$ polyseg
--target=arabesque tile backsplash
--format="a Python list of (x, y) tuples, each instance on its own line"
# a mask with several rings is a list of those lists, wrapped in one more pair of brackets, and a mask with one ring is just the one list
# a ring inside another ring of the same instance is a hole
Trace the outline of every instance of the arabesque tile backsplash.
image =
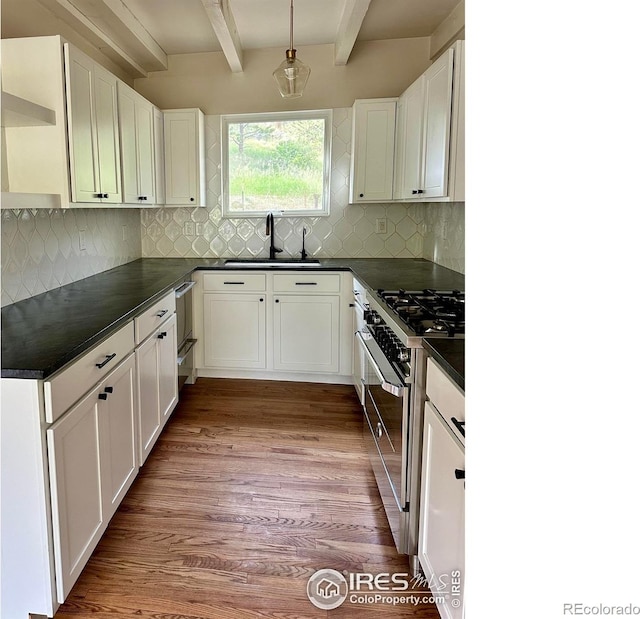
[[(423, 220), (423, 206), (414, 204), (388, 204), (348, 205), (351, 143), (351, 108), (333, 109), (333, 127), (330, 212), (329, 217), (275, 218), (276, 244), (284, 249), (283, 256), (298, 257), (302, 246), (302, 228), (307, 228), (305, 246), (310, 256), (321, 258), (338, 257), (421, 257), (423, 244), (420, 226)], [(207, 190), (207, 208), (183, 209), (170, 208), (142, 211), (142, 251), (144, 256), (163, 257), (202, 257), (223, 256), (268, 257), (268, 245), (263, 218), (244, 218), (222, 219), (221, 177), (220, 116), (206, 116), (205, 127)], [(187, 220), (201, 225), (201, 234), (190, 236), (184, 235), (184, 224)], [(387, 232), (382, 234), (375, 233), (375, 223), (378, 218), (387, 219)]]
[[(2, 306), (10, 304), (121, 265), (141, 257), (140, 218), (139, 210), (111, 209), (23, 209), (19, 210), (2, 210), (1, 225)], [(80, 240), (82, 230), (86, 249), (80, 251)]]
[[(12, 303), (142, 257), (264, 257), (268, 255), (268, 241), (263, 218), (222, 218), (220, 181), (219, 116), (206, 116), (206, 135), (207, 208), (20, 210), (2, 210), (2, 305)], [(302, 228), (307, 228), (305, 247), (310, 256), (321, 258), (340, 257), (380, 257), (425, 258), (464, 274), (464, 203), (397, 204), (348, 205), (348, 191), (351, 139), (351, 108), (333, 110), (333, 136), (330, 215), (326, 217), (298, 218), (276, 218), (276, 244), (284, 249), (283, 257), (298, 257), (302, 246)], [(185, 235), (185, 221), (200, 224), (197, 235)], [(385, 234), (375, 233), (376, 219), (386, 219), (387, 230)], [(79, 251), (80, 230), (85, 232), (87, 250)]]

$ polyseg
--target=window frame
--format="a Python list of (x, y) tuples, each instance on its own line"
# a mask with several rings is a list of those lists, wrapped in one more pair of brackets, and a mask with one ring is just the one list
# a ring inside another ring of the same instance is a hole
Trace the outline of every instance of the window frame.
[[(263, 218), (270, 212), (283, 217), (319, 217), (330, 216), (330, 196), (331, 158), (333, 127), (331, 109), (235, 114), (225, 114), (220, 117), (221, 137), (222, 217), (231, 219), (252, 218)], [(231, 211), (229, 203), (229, 124), (241, 122), (256, 122), (304, 120), (324, 120), (325, 124), (324, 129), (323, 186), (322, 208), (311, 210), (295, 210)]]

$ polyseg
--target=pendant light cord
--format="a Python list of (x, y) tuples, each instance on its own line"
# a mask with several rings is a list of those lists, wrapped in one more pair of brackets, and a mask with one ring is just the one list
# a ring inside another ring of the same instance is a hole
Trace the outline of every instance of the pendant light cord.
[(291, 0), (290, 7), (290, 49), (293, 49), (293, 0)]

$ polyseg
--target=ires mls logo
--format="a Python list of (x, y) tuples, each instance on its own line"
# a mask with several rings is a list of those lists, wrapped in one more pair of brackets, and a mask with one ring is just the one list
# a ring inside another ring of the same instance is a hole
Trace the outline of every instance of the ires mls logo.
[(331, 610), (336, 608), (342, 604), (346, 598), (348, 593), (348, 584), (345, 578), (341, 573), (331, 569), (321, 569), (311, 576), (307, 584), (307, 595), (312, 604), (318, 608), (325, 610)]

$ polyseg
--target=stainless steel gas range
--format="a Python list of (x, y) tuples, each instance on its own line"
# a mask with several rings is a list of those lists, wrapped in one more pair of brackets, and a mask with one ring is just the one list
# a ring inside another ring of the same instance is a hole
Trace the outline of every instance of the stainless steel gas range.
[(411, 556), (414, 574), (418, 571), (417, 555), (423, 416), (425, 398), (426, 362), (422, 341), (424, 337), (445, 338), (464, 338), (464, 293), (456, 290), (390, 291), (380, 290), (376, 293), (356, 294), (355, 300), (364, 317), (364, 324), (355, 335), (362, 350), (363, 366), (362, 374), (364, 419), (363, 434), (385, 510), (398, 551)]

